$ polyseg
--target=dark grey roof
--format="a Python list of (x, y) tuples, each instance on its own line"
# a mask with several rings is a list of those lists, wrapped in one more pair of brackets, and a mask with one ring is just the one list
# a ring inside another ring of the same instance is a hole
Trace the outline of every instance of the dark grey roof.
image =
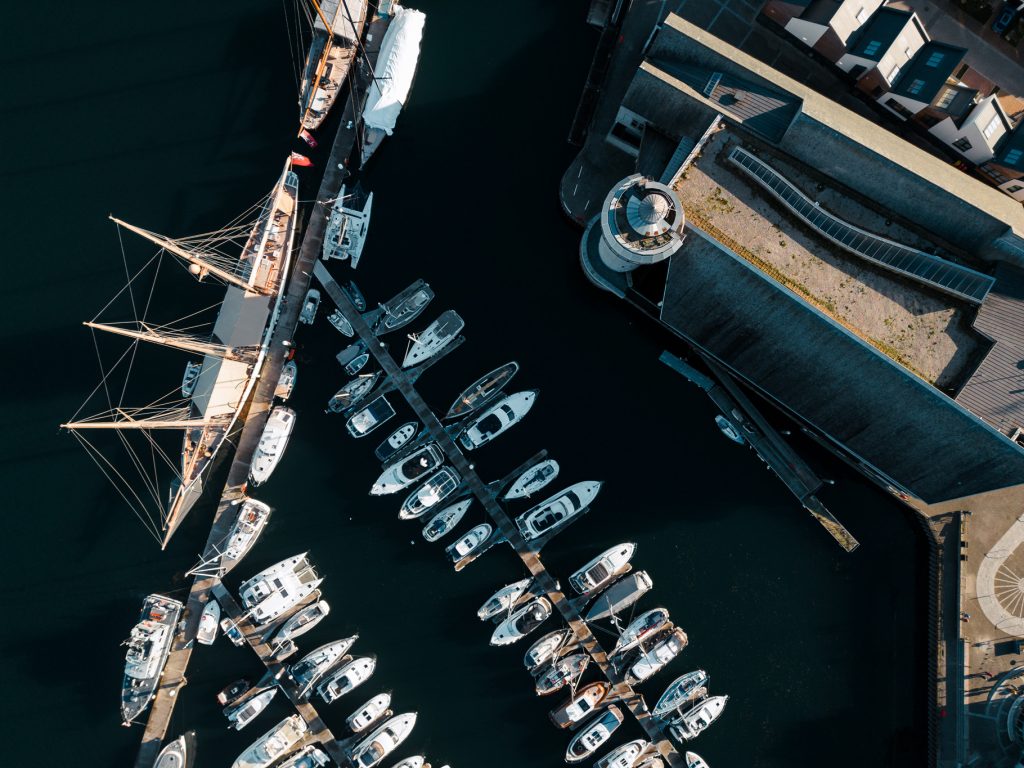
[(682, 249), (671, 259), (661, 320), (703, 348), (783, 408), (796, 415), (930, 504), (1018, 484), (1024, 479), (1024, 452), (946, 397), (864, 343), (738, 257), (710, 244), (693, 231)]
[(880, 61), (903, 30), (911, 21), (914, 12), (886, 6), (882, 6), (854, 33), (847, 45), (847, 52), (853, 55), (875, 61)]
[[(956, 95), (950, 103), (945, 107), (940, 108), (954, 119), (958, 125), (962, 125), (963, 120), (972, 112), (979, 90), (962, 86), (948, 86), (956, 90)], [(940, 89), (937, 95), (941, 95), (943, 91)]]
[(956, 398), (962, 405), (1002, 432), (1010, 435), (1016, 427), (1024, 427), (1024, 270), (1001, 264), (996, 271), (996, 284), (977, 313), (974, 328), (996, 342)]
[(904, 67), (892, 90), (893, 93), (930, 104), (946, 81), (959, 65), (966, 53), (966, 49), (956, 46), (932, 40), (919, 49), (912, 60)]
[[(999, 146), (993, 162), (1006, 167), (1024, 171), (1024, 120), (1018, 126), (1003, 139)], [(1013, 152), (1012, 158), (1007, 157)]]
[(851, 2), (854, 0), (812, 0), (808, 5), (805, 11), (801, 13), (800, 18), (805, 21), (822, 24), (828, 24), (835, 15), (843, 6), (847, 2)]

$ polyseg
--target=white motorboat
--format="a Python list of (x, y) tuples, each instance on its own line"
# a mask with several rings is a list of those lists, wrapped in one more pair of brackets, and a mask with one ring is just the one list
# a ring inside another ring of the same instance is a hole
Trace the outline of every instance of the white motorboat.
[(410, 454), (384, 468), (371, 489), (370, 495), (385, 495), (394, 493), (407, 487), (442, 465), (445, 459), (444, 453), (436, 443), (427, 443)]
[(661, 756), (656, 754), (654, 755), (650, 755), (644, 758), (639, 762), (635, 764), (634, 768), (665, 768), (665, 764)]
[(307, 730), (306, 724), (298, 714), (286, 718), (271, 729), (242, 753), (232, 764), (232, 768), (266, 768), (287, 755), (303, 738)]
[(576, 725), (593, 712), (606, 697), (610, 689), (609, 683), (601, 681), (590, 684), (580, 689), (561, 705), (550, 712), (549, 717), (555, 726), (562, 729), (572, 727)]
[(253, 687), (247, 679), (242, 678), (231, 683), (221, 690), (217, 695), (216, 700), (222, 707), (236, 702)]
[(345, 372), (349, 375), (354, 376), (362, 370), (368, 362), (370, 358), (369, 352), (365, 352), (352, 359), (344, 368)]
[(351, 408), (364, 399), (373, 389), (383, 375), (383, 371), (377, 371), (373, 373), (360, 375), (348, 382), (335, 393), (329, 401), (326, 412), (339, 413)]
[(375, 332), (379, 335), (397, 330), (409, 324), (421, 314), (434, 297), (434, 292), (427, 283), (422, 280), (418, 280), (391, 299), (380, 306), (380, 316), (374, 328)]
[(184, 607), (179, 601), (153, 593), (145, 599), (138, 623), (134, 626), (126, 643), (127, 647), (121, 702), (123, 724), (128, 725), (146, 709), (154, 696), (172, 646), (176, 628)]
[(346, 422), (346, 429), (353, 438), (360, 438), (369, 434), (395, 415), (395, 411), (385, 395), (380, 395), (367, 405), (354, 413)]
[(376, 668), (376, 656), (356, 657), (328, 674), (316, 687), (317, 692), (323, 700), (325, 704), (329, 704), (353, 690), (370, 678)]
[(569, 582), (576, 592), (581, 595), (599, 591), (614, 579), (628, 572), (631, 568), (630, 561), (636, 550), (636, 543), (622, 543), (609, 548), (577, 570), (569, 577)]
[[(354, 206), (355, 200), (346, 200), (346, 190), (343, 184), (338, 196), (334, 201), (325, 232), (323, 244), (323, 259), (350, 260), (350, 266), (355, 270), (361, 257), (368, 231), (372, 209), (373, 193), (368, 194), (360, 209)], [(357, 193), (348, 197), (357, 198)]]
[(491, 400), (515, 375), (519, 369), (518, 363), (514, 361), (501, 366), (479, 378), (463, 391), (448, 410), (444, 419), (452, 419), (464, 417)]
[(228, 638), (231, 643), (237, 647), (244, 646), (246, 642), (244, 637), (234, 621), (226, 617), (221, 619), (220, 624), (222, 633)]
[(607, 742), (623, 721), (623, 716), (619, 708), (613, 705), (598, 714), (584, 725), (569, 743), (565, 756), (566, 762), (571, 763), (579, 762), (586, 759)]
[(477, 611), (478, 618), (483, 621), (502, 615), (508, 614), (517, 601), (525, 594), (533, 578), (528, 577), (503, 587), (496, 591)]
[(192, 768), (195, 760), (196, 746), (196, 735), (194, 731), (189, 731), (168, 744), (161, 750), (152, 768)]
[(528, 497), (545, 487), (557, 477), (560, 468), (556, 460), (545, 460), (524, 471), (514, 482), (501, 498), (505, 501)]
[(367, 737), (355, 746), (351, 755), (352, 762), (356, 768), (373, 768), (405, 741), (415, 726), (417, 713), (405, 713), (393, 717), (377, 728)]
[(708, 763), (699, 755), (697, 753), (689, 751), (685, 753), (686, 768), (709, 768)]
[(671, 734), (682, 740), (688, 741), (695, 738), (712, 724), (721, 716), (728, 700), (728, 696), (713, 696), (702, 701), (690, 710), (678, 718), (670, 729)]
[(416, 755), (404, 759), (394, 765), (393, 768), (430, 768), (429, 764), (426, 764), (425, 759), (422, 755)]
[(553, 631), (541, 637), (530, 647), (524, 656), (524, 664), (528, 670), (533, 670), (557, 657), (565, 648), (573, 634), (572, 630), (562, 629)]
[(286, 402), (290, 397), (294, 389), (297, 379), (297, 364), (293, 358), (287, 361), (283, 364), (274, 396), (282, 402)]
[(311, 595), (322, 581), (306, 557), (306, 552), (282, 561), (266, 569), (243, 583), (240, 588), (240, 596), (244, 607), (248, 609), (255, 624), (262, 625), (274, 620), (300, 603)]
[(457, 541), (446, 548), (446, 552), (453, 562), (457, 562), (475, 553), (490, 537), (493, 531), (492, 526), (486, 522), (471, 529)]
[(300, 636), (311, 630), (321, 621), (329, 615), (331, 605), (325, 600), (320, 600), (304, 607), (291, 616), (282, 626), (275, 635), (272, 641), (272, 645), (282, 644), (286, 641)]
[(205, 605), (201, 614), (196, 636), (197, 641), (201, 644), (206, 645), (212, 645), (216, 638), (221, 612), (221, 608), (216, 599), (211, 598)]
[(225, 707), (223, 711), (230, 723), (229, 727), (237, 731), (241, 730), (254, 720), (269, 704), (277, 693), (278, 687), (272, 687), (244, 697), (237, 701)]
[(401, 506), (398, 518), (405, 520), (418, 518), (457, 491), (462, 481), (457, 471), (450, 467), (445, 466), (436, 472), (410, 493)]
[(669, 623), (669, 611), (665, 608), (659, 607), (643, 613), (632, 621), (621, 634), (609, 656), (624, 653), (656, 633)]
[(637, 739), (621, 745), (610, 752), (595, 763), (595, 768), (631, 768), (642, 752), (650, 746), (650, 742), (644, 739)]
[(314, 744), (310, 744), (291, 756), (276, 768), (321, 768), (330, 764), (330, 759), (328, 755)]
[(709, 675), (703, 670), (696, 670), (678, 677), (668, 686), (652, 710), (654, 717), (663, 718), (677, 713), (680, 708), (691, 702), (698, 691), (706, 687), (709, 682)]
[(320, 304), (321, 298), (319, 290), (311, 287), (307, 292), (303, 306), (298, 319), (298, 322), (309, 325), (313, 323)]
[(448, 506), (436, 513), (424, 527), (422, 533), (423, 537), (429, 542), (433, 542), (443, 537), (456, 527), (472, 504), (473, 499), (470, 497)]
[(252, 498), (245, 498), (228, 535), (226, 548), (221, 556), (221, 568), (225, 573), (230, 570), (241, 561), (250, 550), (264, 529), (271, 515), (271, 508), (264, 503)]
[(464, 320), (453, 310), (447, 310), (418, 335), (410, 335), (412, 343), (406, 353), (402, 363), (402, 368), (407, 368), (417, 365), (434, 356), (454, 340), (464, 327)]
[(250, 480), (254, 486), (261, 484), (270, 477), (283, 455), (294, 427), (296, 414), (293, 410), (284, 406), (275, 406), (271, 412), (253, 456), (250, 469)]
[(736, 427), (724, 416), (719, 415), (715, 417), (715, 422), (724, 435), (734, 442), (741, 445), (746, 441)]
[(653, 581), (646, 571), (639, 571), (630, 574), (617, 581), (595, 600), (585, 618), (587, 622), (609, 617), (622, 611), (634, 603), (653, 587)]
[(308, 691), (338, 660), (344, 657), (358, 639), (358, 634), (347, 638), (322, 645), (308, 654), (288, 668), (288, 674), (304, 691)]
[(340, 309), (335, 309), (327, 318), (329, 324), (345, 336), (350, 338), (354, 336), (355, 331), (351, 323), (343, 314)]
[(521, 639), (538, 627), (552, 615), (552, 606), (546, 597), (538, 597), (515, 611), (496, 627), (489, 643), (494, 646), (501, 646), (511, 644)]
[(589, 661), (589, 656), (581, 651), (554, 660), (550, 665), (546, 665), (534, 670), (536, 683), (535, 687), (537, 695), (548, 695), (557, 691), (566, 685), (574, 686), (582, 675)]
[(417, 434), (418, 422), (412, 421), (405, 423), (389, 435), (389, 437), (374, 449), (374, 454), (378, 460), (385, 462), (396, 453), (411, 439)]
[(542, 502), (516, 518), (516, 524), (525, 539), (532, 540), (544, 535), (564, 525), (592, 503), (603, 485), (603, 481), (584, 481), (575, 484)]
[(385, 692), (373, 697), (346, 719), (347, 726), (355, 733), (360, 733), (383, 717), (391, 715), (390, 705), (391, 701), (391, 693)]
[(523, 419), (536, 401), (539, 391), (535, 389), (514, 393), (499, 400), (478, 416), (472, 419), (459, 435), (459, 441), (466, 450), (470, 450), (481, 447), (502, 434)]
[(630, 668), (627, 678), (637, 682), (641, 682), (651, 677), (663, 668), (674, 659), (686, 648), (688, 641), (686, 633), (680, 628), (677, 627), (666, 636), (660, 640), (649, 649), (645, 649)]
[(188, 361), (186, 365), (181, 387), (181, 393), (184, 398), (190, 398), (195, 390), (203, 364), (200, 362)]

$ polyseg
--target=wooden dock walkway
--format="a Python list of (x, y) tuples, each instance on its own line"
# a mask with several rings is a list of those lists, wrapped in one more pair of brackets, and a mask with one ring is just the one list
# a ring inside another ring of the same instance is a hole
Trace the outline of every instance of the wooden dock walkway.
[(650, 713), (642, 696), (636, 693), (619, 672), (609, 663), (607, 654), (579, 613), (573, 602), (564, 595), (541, 561), (540, 547), (525, 541), (513, 521), (496, 501), (496, 489), (484, 483), (447, 430), (416, 390), (410, 380), (410, 372), (403, 370), (380, 341), (344, 291), (321, 262), (314, 266), (314, 275), (340, 310), (351, 323), (358, 337), (363, 340), (391, 383), (403, 396), (425, 427), (430, 440), (436, 441), (463, 479), (463, 484), (484, 507), (496, 527), (517, 553), (540, 587), (576, 635), (577, 639), (612, 686), (611, 696), (629, 709), (643, 728), (654, 747), (673, 768), (683, 765), (683, 759)]

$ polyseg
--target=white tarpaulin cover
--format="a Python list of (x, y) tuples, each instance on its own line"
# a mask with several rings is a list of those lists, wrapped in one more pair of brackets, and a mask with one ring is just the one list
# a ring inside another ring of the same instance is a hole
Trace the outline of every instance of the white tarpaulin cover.
[(394, 16), (384, 37), (363, 114), (364, 127), (380, 129), (390, 136), (409, 92), (416, 70), (425, 19), (423, 12), (395, 5)]

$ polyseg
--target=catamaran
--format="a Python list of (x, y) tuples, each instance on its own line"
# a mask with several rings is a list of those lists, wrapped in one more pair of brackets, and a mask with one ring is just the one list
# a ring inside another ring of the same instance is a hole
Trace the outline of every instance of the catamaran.
[(320, 127), (334, 103), (356, 57), (366, 17), (367, 0), (313, 0), (316, 16), (313, 26), (313, 35), (300, 90), (301, 123), (304, 129), (315, 130)]
[(353, 207), (357, 204), (358, 193), (352, 193), (346, 201), (346, 189), (343, 184), (340, 191), (333, 204), (324, 235), (322, 258), (327, 259), (349, 260), (353, 270), (357, 267), (366, 241), (372, 208), (373, 193), (368, 193), (360, 208)]
[[(212, 278), (228, 285), (210, 336), (202, 337), (173, 329), (169, 324), (152, 324), (141, 320), (116, 324), (86, 322), (91, 328), (204, 356), (192, 393), (185, 401), (160, 401), (137, 409), (114, 403), (105, 413), (64, 423), (108, 475), (112, 463), (83, 436), (86, 429), (145, 430), (151, 448), (157, 448), (151, 430), (184, 430), (179, 472), (172, 482), (167, 507), (161, 504), (159, 528), (154, 521), (154, 533), (163, 548), (203, 493), (205, 481), (215, 464), (234, 442), (227, 438), (234, 431), (264, 367), (272, 337), (279, 319), (286, 280), (290, 270), (298, 206), (298, 178), (288, 163), (253, 225), (236, 224), (216, 233), (174, 240), (111, 217), (118, 225), (146, 239), (188, 263), (190, 273), (199, 279)], [(133, 488), (121, 472), (115, 472), (119, 493), (136, 512), (146, 508), (153, 479), (146, 476), (146, 492)], [(137, 471), (150, 464), (130, 450)], [(247, 230), (249, 234), (239, 254), (234, 249)], [(161, 453), (173, 469), (173, 462)]]
[(133, 628), (126, 643), (127, 648), (121, 707), (123, 723), (128, 726), (147, 708), (154, 695), (172, 646), (176, 626), (184, 607), (179, 601), (159, 595), (153, 594), (145, 599), (140, 620)]
[(279, 562), (246, 581), (240, 586), (239, 593), (243, 604), (250, 613), (255, 624), (260, 625), (273, 621), (311, 595), (322, 581), (307, 558), (306, 553), (298, 555)]

